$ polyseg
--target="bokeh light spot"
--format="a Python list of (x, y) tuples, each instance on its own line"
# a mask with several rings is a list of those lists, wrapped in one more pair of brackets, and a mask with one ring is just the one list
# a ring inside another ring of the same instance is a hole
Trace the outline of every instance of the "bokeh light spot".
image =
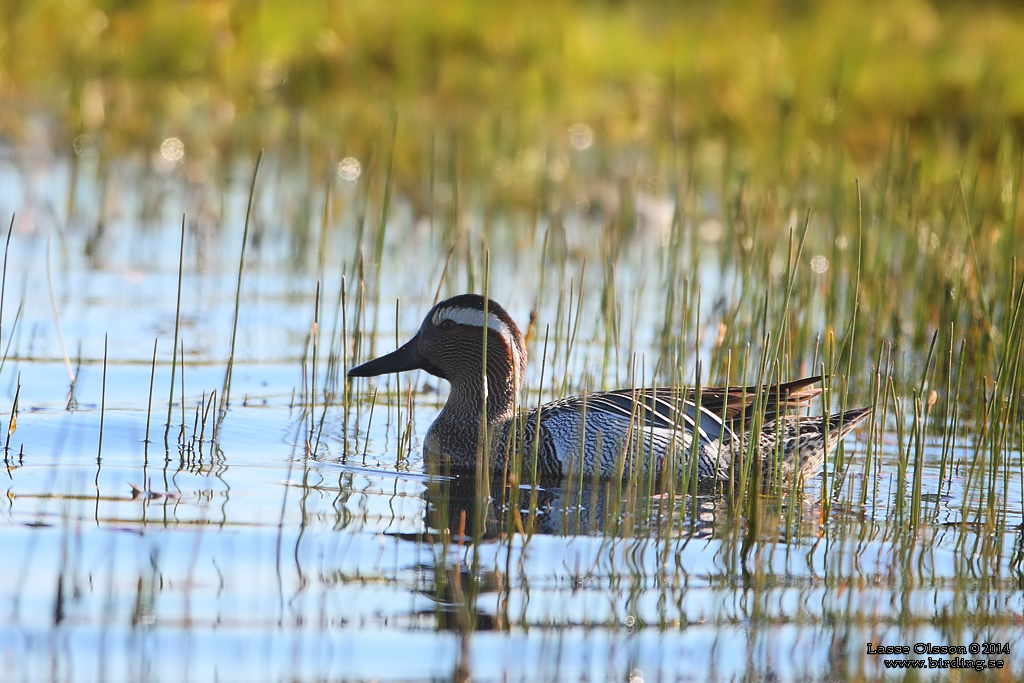
[(177, 137), (171, 137), (164, 140), (160, 146), (160, 154), (163, 159), (170, 162), (177, 162), (183, 159), (185, 152), (185, 147), (183, 142)]
[(568, 130), (570, 146), (579, 151), (585, 150), (592, 146), (594, 141), (594, 134), (591, 127), (582, 123), (577, 123), (570, 125)]
[(358, 159), (351, 157), (346, 157), (338, 163), (337, 172), (339, 178), (347, 182), (354, 182), (361, 176), (361, 164)]

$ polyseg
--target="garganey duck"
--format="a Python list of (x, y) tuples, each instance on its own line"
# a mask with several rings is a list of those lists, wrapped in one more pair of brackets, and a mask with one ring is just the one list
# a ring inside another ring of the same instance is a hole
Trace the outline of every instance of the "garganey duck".
[[(527, 353), (522, 333), (501, 305), (476, 294), (464, 294), (439, 302), (429, 311), (416, 335), (399, 349), (351, 369), (348, 377), (368, 377), (420, 368), (452, 384), (447, 401), (425, 436), (424, 454), (458, 470), (474, 470), (484, 459), (481, 425), (486, 420), (489, 468), (500, 473), (517, 448), (528, 473), (536, 456), (538, 475), (545, 478), (576, 476), (624, 477), (634, 465), (654, 465), (659, 475), (671, 455), (681, 473), (696, 446), (698, 479), (702, 486), (730, 480), (734, 468), (751, 444), (767, 468), (778, 462), (782, 475), (812, 476), (843, 437), (870, 414), (870, 408), (852, 409), (827, 418), (783, 414), (788, 409), (803, 406), (823, 390), (810, 387), (822, 378), (814, 377), (759, 387), (701, 388), (699, 392), (691, 388), (624, 389), (571, 396), (536, 407), (517, 420), (517, 402), (527, 363)], [(756, 412), (761, 412), (760, 433), (754, 434)], [(483, 370), (484, 327), (486, 331), (486, 375)]]

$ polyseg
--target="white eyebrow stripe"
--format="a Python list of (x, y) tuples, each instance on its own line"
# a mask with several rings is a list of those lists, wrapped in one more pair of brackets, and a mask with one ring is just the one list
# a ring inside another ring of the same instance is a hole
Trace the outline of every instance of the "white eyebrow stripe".
[[(437, 327), (445, 320), (450, 320), (454, 323), (479, 327), (484, 327), (484, 311), (480, 309), (459, 307), (437, 309), (432, 318), (432, 323)], [(508, 324), (494, 313), (487, 312), (487, 327), (501, 336), (510, 350), (514, 363), (515, 372), (519, 372), (522, 368), (519, 349), (511, 329)]]
[[(446, 308), (438, 310), (433, 317), (433, 325), (439, 325), (445, 320), (450, 320), (457, 324), (467, 325), (480, 327), (484, 327), (484, 311), (479, 309), (465, 308)], [(507, 338), (512, 338), (511, 329), (503, 320), (493, 313), (487, 312), (487, 327)]]

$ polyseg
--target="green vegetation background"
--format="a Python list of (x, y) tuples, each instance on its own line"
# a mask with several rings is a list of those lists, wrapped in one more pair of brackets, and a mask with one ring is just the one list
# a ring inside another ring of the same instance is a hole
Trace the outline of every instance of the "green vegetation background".
[[(435, 215), (436, 181), (458, 189), (483, 214), (519, 208), (553, 222), (580, 197), (598, 198), (609, 183), (622, 200), (608, 219), (614, 232), (631, 230), (630, 199), (656, 178), (655, 190), (676, 200), (677, 227), (713, 220), (726, 226), (721, 258), (736, 259), (754, 282), (771, 282), (767, 254), (785, 254), (789, 230), (814, 215), (807, 253), (828, 257), (827, 276), (801, 279), (792, 304), (793, 313), (817, 312), (832, 330), (856, 318), (856, 358), (876, 358), (886, 343), (905, 343), (923, 361), (936, 333), (947, 382), (959, 347), (970, 350), (967, 368), (986, 378), (1015, 353), (1020, 324), (1013, 316), (1021, 243), (1024, 114), (1024, 7), (1021, 3), (888, 0), (819, 3), (792, 1), (655, 2), (334, 0), (176, 1), (5, 0), (0, 6), (0, 132), (16, 140), (33, 138), (42, 123), (49, 140), (70, 153), (74, 141), (85, 138), (107, 158), (152, 154), (167, 136), (184, 140), (190, 177), (223, 184), (223, 170), (240, 161), (249, 165), (262, 148), (309, 179), (307, 215), (318, 215), (319, 193), (347, 154), (362, 160), (369, 204), (381, 204), (392, 189), (410, 200), (421, 214)], [(728, 342), (755, 339), (763, 300), (747, 295), (749, 326), (730, 326)], [(585, 164), (572, 154), (567, 130), (583, 123), (596, 141)], [(822, 326), (801, 315), (807, 333)]]
[[(212, 153), (294, 142), (325, 150), (369, 145), (394, 114), (405, 131), (448, 131), (488, 157), (495, 147), (561, 136), (572, 122), (587, 122), (606, 145), (641, 145), (656, 149), (688, 140), (726, 139), (755, 174), (795, 165), (820, 148), (837, 146), (860, 165), (879, 161), (897, 129), (918, 139), (928, 162), (924, 171), (939, 178), (958, 173), (966, 143), (980, 161), (992, 160), (1006, 134), (1017, 140), (1024, 129), (1024, 13), (1021, 3), (888, 0), (853, 2), (588, 2), (556, 0), (506, 2), (378, 0), (149, 1), (5, 0), (0, 11), (0, 131), (18, 136), (29, 113), (51, 112), (70, 134), (102, 133), (110, 150), (131, 150), (171, 134)], [(419, 144), (407, 142), (396, 157), (398, 179), (415, 172)]]

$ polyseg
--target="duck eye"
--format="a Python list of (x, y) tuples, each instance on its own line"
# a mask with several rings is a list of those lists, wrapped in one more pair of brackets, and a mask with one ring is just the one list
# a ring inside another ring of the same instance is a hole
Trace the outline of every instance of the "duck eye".
[(443, 329), (449, 329), (455, 326), (456, 322), (450, 319), (445, 319), (441, 321), (439, 326)]

